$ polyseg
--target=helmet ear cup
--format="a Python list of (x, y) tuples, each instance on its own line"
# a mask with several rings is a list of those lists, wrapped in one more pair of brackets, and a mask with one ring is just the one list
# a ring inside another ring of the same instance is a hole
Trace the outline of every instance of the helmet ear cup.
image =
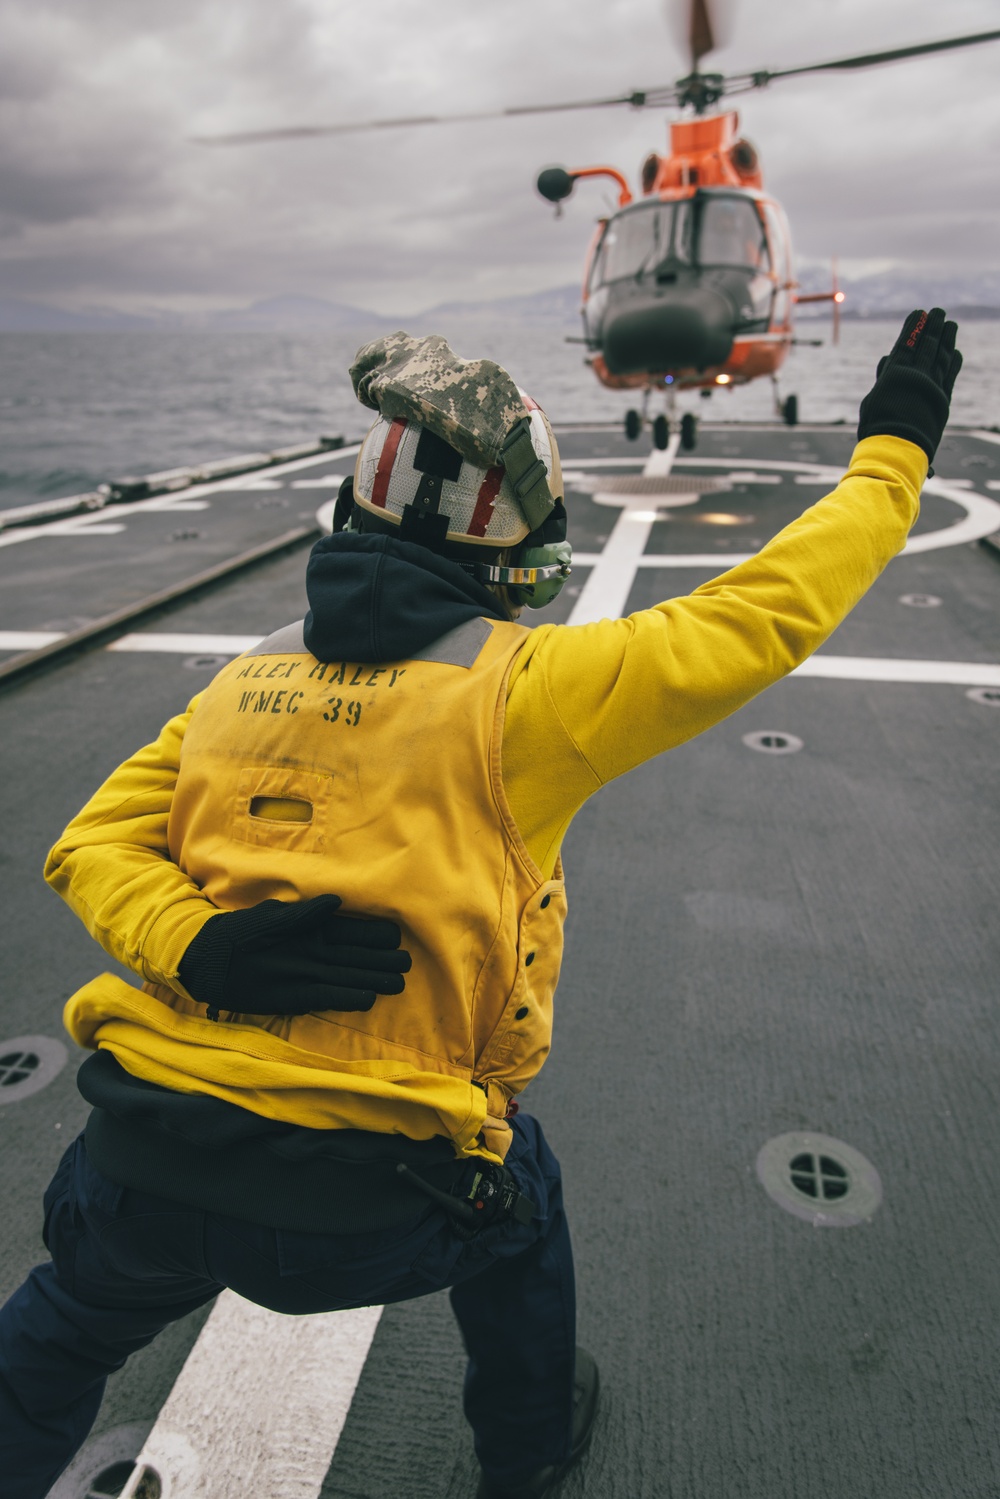
[[(508, 565), (525, 568), (538, 568), (555, 565), (563, 565), (568, 569), (572, 559), (572, 546), (567, 540), (517, 548)], [(552, 603), (560, 592), (566, 580), (565, 575), (551, 578), (529, 585), (507, 585), (509, 595), (513, 603), (535, 609), (541, 609)]]

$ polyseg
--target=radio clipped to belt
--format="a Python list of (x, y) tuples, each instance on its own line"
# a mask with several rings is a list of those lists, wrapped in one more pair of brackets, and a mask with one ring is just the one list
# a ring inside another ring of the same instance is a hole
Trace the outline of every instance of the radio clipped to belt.
[(396, 1164), (396, 1173), (440, 1206), (455, 1220), (454, 1227), (461, 1238), (469, 1239), (496, 1222), (512, 1218), (523, 1226), (529, 1224), (536, 1215), (534, 1204), (518, 1188), (507, 1167), (484, 1162), (476, 1171), (469, 1191), (461, 1196), (450, 1195), (434, 1186), (403, 1163)]

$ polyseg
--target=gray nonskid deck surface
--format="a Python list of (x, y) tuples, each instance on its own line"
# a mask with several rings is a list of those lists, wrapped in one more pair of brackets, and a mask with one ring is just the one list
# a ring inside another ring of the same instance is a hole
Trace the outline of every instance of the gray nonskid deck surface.
[[(564, 1492), (613, 1499), (991, 1496), (1000, 1492), (997, 1426), (1000, 1205), (997, 786), (1000, 709), (971, 699), (963, 686), (796, 679), (782, 682), (710, 732), (606, 789), (576, 817), (565, 848), (571, 908), (553, 1054), (527, 1096), (563, 1161), (578, 1266), (581, 1340), (600, 1360), (606, 1395), (593, 1450)], [(45, 848), (112, 766), (146, 739), (210, 677), (180, 656), (99, 651), (0, 695), (4, 783), (10, 791), (2, 853), (8, 914), (2, 1035), (59, 1034), (62, 1001), (105, 960), (41, 880)], [(445, 1295), (385, 1310), (322, 1492), (329, 1499), (463, 1499), (473, 1493), (475, 1467), (460, 1407), (462, 1354)], [(828, 644), (829, 654), (1000, 662), (1000, 561), (965, 544), (896, 560)], [(822, 1231), (780, 1210), (758, 1185), (753, 1162), (766, 1140), (792, 1130), (823, 1131), (863, 1151), (882, 1175), (885, 1198), (870, 1224)], [(64, 1143), (85, 1117), (69, 1067), (42, 1093), (0, 1109), (3, 1295), (40, 1255), (40, 1195)], [(303, 613), (303, 555), (282, 558), (173, 613), (150, 629), (260, 635)], [(692, 517), (713, 510), (755, 516), (725, 529), (719, 559), (767, 536), (823, 491), (784, 483), (719, 494), (652, 527), (648, 552), (714, 551), (714, 528)], [(153, 1420), (201, 1323), (188, 1320), (114, 1377), (96, 1431)], [(848, 432), (706, 432), (696, 455), (766, 471), (767, 458), (838, 465), (848, 458)], [(0, 550), (0, 575), (44, 547), (70, 614), (96, 613), (75, 578), (69, 548), (102, 544), (63, 537)], [(1000, 448), (962, 435), (945, 439), (939, 475), (983, 482), (1000, 474)], [(574, 539), (580, 551), (599, 552), (618, 514), (580, 493), (569, 498)], [(693, 588), (712, 571), (647, 568), (636, 573), (629, 609)], [(638, 455), (613, 433), (568, 432), (563, 463)], [(799, 736), (800, 753), (774, 757), (748, 750), (741, 736), (762, 728)], [(922, 527), (951, 524), (959, 507), (928, 496)], [(1, 628), (37, 628), (57, 614), (46, 599), (32, 619), (4, 617)], [(941, 598), (931, 609), (899, 602), (913, 592)], [(569, 593), (535, 622), (569, 616)], [(236, 524), (225, 539), (238, 552), (249, 534)], [(124, 550), (139, 520), (106, 542)]]

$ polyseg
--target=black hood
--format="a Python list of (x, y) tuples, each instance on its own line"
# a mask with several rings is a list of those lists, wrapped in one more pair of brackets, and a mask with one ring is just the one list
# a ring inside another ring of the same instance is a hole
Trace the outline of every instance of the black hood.
[(430, 552), (424, 547), (383, 535), (341, 532), (322, 538), (312, 549), (307, 569), (306, 588), (310, 607), (303, 624), (306, 649), (320, 661), (342, 660), (379, 664), (408, 658), (450, 630), (478, 616), (504, 621), (506, 617), (494, 596), (453, 561)]

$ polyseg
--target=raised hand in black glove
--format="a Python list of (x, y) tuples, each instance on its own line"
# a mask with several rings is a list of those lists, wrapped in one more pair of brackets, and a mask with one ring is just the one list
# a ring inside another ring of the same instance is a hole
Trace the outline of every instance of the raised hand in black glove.
[(291, 903), (270, 899), (243, 910), (222, 912), (209, 918), (188, 947), (179, 965), (180, 981), (195, 1000), (208, 1006), (210, 1019), (218, 1019), (219, 1010), (251, 1014), (299, 1015), (322, 1010), (369, 1011), (379, 994), (400, 994), (404, 988), (403, 974), (411, 968), (410, 953), (400, 949), (401, 932), (395, 923), (380, 919), (365, 919), (334, 915), (343, 902), (334, 894), (324, 894), (309, 900)]
[(946, 320), (944, 311), (936, 307), (928, 313), (918, 310), (909, 315), (891, 352), (879, 361), (875, 385), (861, 403), (858, 439), (876, 435), (890, 435), (903, 438), (922, 448), (931, 464), (948, 418), (952, 388), (962, 364), (962, 356), (955, 346), (957, 324)]

